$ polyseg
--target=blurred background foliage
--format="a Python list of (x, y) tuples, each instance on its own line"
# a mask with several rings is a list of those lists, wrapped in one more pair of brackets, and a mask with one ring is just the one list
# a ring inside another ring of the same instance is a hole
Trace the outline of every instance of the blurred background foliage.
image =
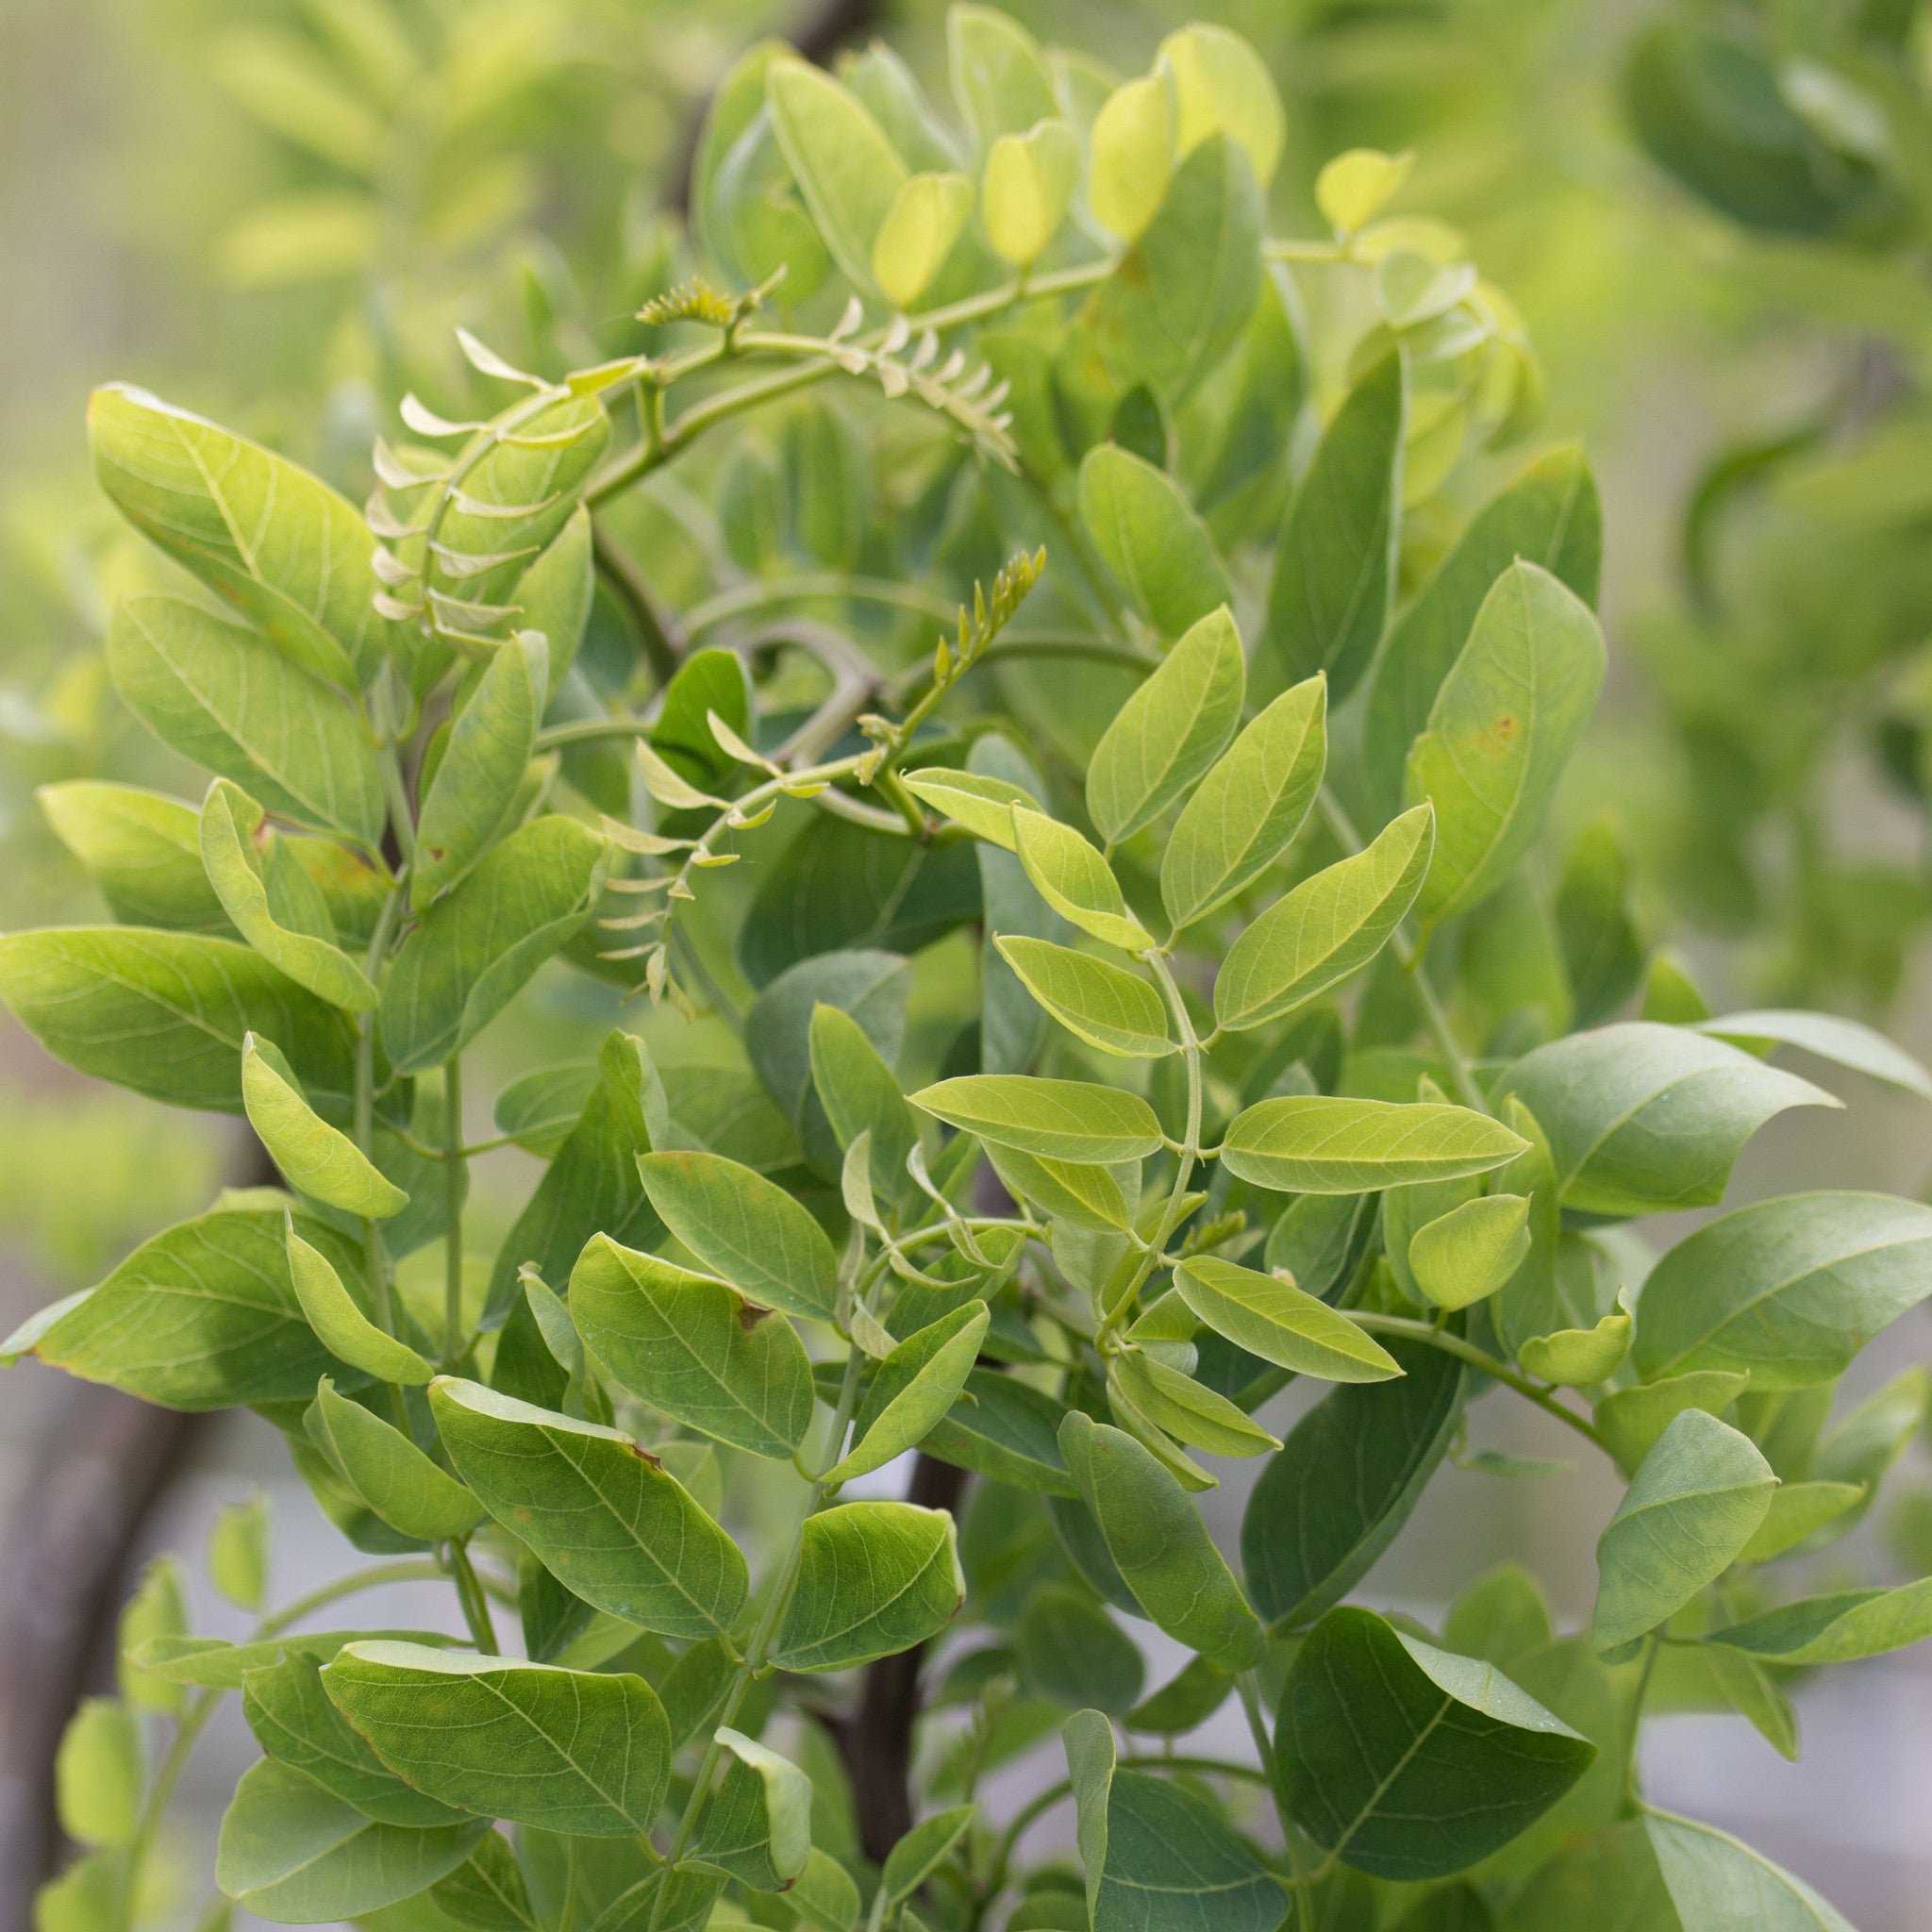
[[(1931, 310), (1922, 265), (1932, 174), (1932, 10), (1897, 1), (1225, 0), (1196, 8), (1253, 40), (1288, 103), (1288, 149), (1273, 187), (1274, 232), (1320, 233), (1310, 190), (1320, 160), (1351, 144), (1418, 152), (1401, 208), (1450, 220), (1524, 314), (1546, 391), (1537, 441), (1581, 437), (1603, 482), (1613, 685), (1550, 842), (1550, 897), (1580, 835), (1573, 879), (1624, 862), (1645, 936), (1675, 939), (1726, 1002), (1813, 1002), (1883, 1017), (1895, 1004), (1931, 909), (1923, 852), (1932, 757)], [(454, 413), (480, 403), (455, 325), (544, 374), (643, 346), (636, 308), (688, 272), (684, 210), (697, 116), (719, 75), (759, 34), (779, 32), (853, 59), (880, 33), (924, 75), (944, 64), (939, 0), (785, 8), (752, 0), (13, 0), (0, 16), (0, 241), (10, 267), (0, 325), (0, 923), (94, 916), (88, 888), (33, 804), (35, 786), (92, 774), (184, 788), (108, 692), (98, 644), (115, 582), (143, 568), (87, 474), (80, 412), (93, 382), (126, 377), (288, 451), (359, 500), (370, 489), (369, 447), (408, 390)], [(691, 581), (659, 586), (680, 605), (717, 583), (862, 563), (869, 532), (937, 516), (929, 591), (944, 605), (984, 559), (941, 505), (874, 501), (872, 477), (915, 473), (871, 452), (836, 410), (765, 420), (709, 484), (720, 518), (670, 480), (625, 506), (627, 540), (686, 536)], [(32, 1054), (0, 1058), (0, 1107), (35, 1124), (0, 1154), (0, 1201), (18, 1243), (55, 1283), (83, 1280), (129, 1236), (205, 1199), (222, 1147), (161, 1137), (142, 1103), (69, 1092)], [(1191, 8), (1058, 0), (1011, 9), (1051, 39), (1129, 73)], [(1424, 509), (1405, 567), (1418, 575), (1517, 455), (1467, 464)], [(591, 684), (613, 691), (635, 674), (622, 612), (601, 609), (584, 660)], [(787, 479), (820, 438), (844, 438), (842, 500), (787, 498)], [(575, 1029), (534, 1001), (528, 1024)], [(1315, 368), (1318, 397), (1344, 372)]]

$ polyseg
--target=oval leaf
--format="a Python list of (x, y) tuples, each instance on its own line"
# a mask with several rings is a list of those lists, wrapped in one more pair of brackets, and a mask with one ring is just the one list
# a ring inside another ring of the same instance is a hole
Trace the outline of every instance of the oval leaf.
[(1495, 582), (1479, 609), (1467, 641), (1435, 697), (1426, 729), (1409, 749), (1405, 783), (1406, 803), (1435, 802), (1438, 846), (1419, 907), (1428, 924), (1476, 905), (1504, 882), (1540, 834), (1555, 790), (1595, 705), (1607, 664), (1602, 634), (1589, 607), (1560, 581), (1533, 563), (1517, 561)]
[(586, 1341), (600, 1362), (625, 1389), (674, 1418), (716, 1439), (773, 1459), (788, 1459), (802, 1443), (810, 1422), (813, 1398), (808, 1357), (795, 1331), (783, 1318), (749, 1305), (736, 1290), (596, 1235), (591, 1240), (571, 1276), (569, 1306)]
[(878, 1468), (921, 1442), (955, 1403), (976, 1358), (991, 1320), (986, 1303), (974, 1300), (900, 1342), (881, 1362), (854, 1424), (852, 1450), (822, 1478), (827, 1483), (841, 1483)]
[(1330, 991), (1374, 959), (1406, 916), (1427, 876), (1435, 842), (1432, 808), (1423, 804), (1393, 821), (1367, 848), (1304, 881), (1245, 930), (1228, 953), (1215, 980), (1215, 1019), (1224, 1030), (1245, 1030), (1279, 1017)]
[(1249, 1353), (1298, 1373), (1339, 1382), (1376, 1382), (1402, 1374), (1401, 1366), (1374, 1339), (1342, 1314), (1291, 1284), (1219, 1258), (1202, 1256), (1184, 1261), (1174, 1272), (1174, 1288), (1201, 1321)]
[(779, 1669), (809, 1672), (847, 1669), (904, 1650), (936, 1636), (950, 1622), (965, 1596), (953, 1520), (947, 1512), (897, 1502), (860, 1502), (841, 1505), (808, 1518), (803, 1529), (797, 1580), (773, 1655)]
[(1223, 1165), (1239, 1177), (1277, 1191), (1308, 1193), (1357, 1193), (1417, 1181), (1447, 1179), (1480, 1173), (1507, 1163), (1527, 1144), (1497, 1121), (1458, 1107), (1435, 1103), (1403, 1104), (1307, 1094), (1264, 1101), (1238, 1115), (1229, 1128), (1222, 1153)]
[[(1099, 552), (1140, 612), (1162, 638), (1175, 640), (1228, 604), (1231, 592), (1207, 531), (1176, 486), (1160, 469), (1112, 443), (1101, 443), (1088, 453), (1079, 471), (1078, 501), (1081, 519)], [(1223, 683), (1233, 675), (1237, 718), (1244, 666), (1232, 672), (1220, 668), (1211, 653), (1202, 667)], [(1233, 633), (1232, 620), (1224, 618), (1227, 632)], [(1239, 666), (1239, 638), (1233, 645)]]
[(1278, 858), (1300, 829), (1319, 790), (1326, 763), (1326, 680), (1318, 676), (1298, 684), (1267, 706), (1202, 780), (1181, 812), (1162, 858), (1160, 879), (1163, 901), (1176, 933), (1208, 914), (1253, 882)]
[(243, 1039), (242, 1098), (249, 1122), (290, 1184), (315, 1200), (360, 1218), (386, 1218), (397, 1214), (409, 1204), (409, 1196), (386, 1179), (347, 1136), (325, 1123), (260, 1051), (254, 1033)]
[(913, 1104), (937, 1118), (990, 1142), (1055, 1160), (1106, 1164), (1142, 1158), (1158, 1151), (1164, 1142), (1158, 1117), (1141, 1097), (1093, 1083), (1047, 1079), (1026, 1075), (969, 1075), (942, 1081), (911, 1096)]
[[(1508, 1841), (1562, 1796), (1596, 1758), (1597, 1749), (1486, 1662), (1444, 1651), (1402, 1633), (1370, 1610), (1341, 1607), (1326, 1613), (1298, 1651), (1283, 1695), (1276, 1733), (1276, 1774), (1293, 1818), (1317, 1844), (1353, 1868), (1388, 1880), (1421, 1880), (1464, 1870)], [(1472, 1791), (1483, 1793), (1479, 1807), (1467, 1802)]]
[(1014, 847), (1030, 880), (1050, 908), (1085, 932), (1129, 952), (1144, 951), (1154, 944), (1153, 938), (1127, 908), (1117, 881), (1100, 852), (1074, 829), (1041, 814), (1013, 807)]
[(994, 943), (1033, 998), (1053, 1017), (1081, 1039), (1104, 1050), (1126, 1058), (1161, 1058), (1178, 1050), (1168, 1030), (1167, 1009), (1157, 990), (1145, 981), (1110, 963), (1046, 941), (1022, 937), (997, 937)]
[(710, 1153), (676, 1152), (641, 1155), (637, 1163), (652, 1203), (669, 1228), (697, 1257), (760, 1305), (808, 1318), (831, 1320), (837, 1299), (836, 1260), (829, 1240), (803, 1206), (772, 1182), (737, 1162)]
[(1688, 1408), (1674, 1418), (1644, 1458), (1597, 1547), (1600, 1580), (1592, 1635), (1599, 1652), (1614, 1652), (1664, 1622), (1739, 1557), (1765, 1518), (1777, 1478), (1752, 1441), (1701, 1409)]
[(668, 1636), (700, 1641), (728, 1630), (747, 1597), (748, 1571), (737, 1545), (657, 1461), (620, 1432), (550, 1412), (468, 1381), (445, 1376), (431, 1384), (430, 1406), (456, 1469), (498, 1522), (527, 1544), (574, 1594), (616, 1617)]
[(647, 1683), (633, 1674), (577, 1672), (508, 1658), (449, 1654), (411, 1643), (359, 1641), (341, 1649), (322, 1674), (328, 1696), (388, 1767), (419, 1790), (448, 1804), (543, 1830), (594, 1837), (630, 1837), (650, 1829), (664, 1798), (671, 1751), (665, 1710)]

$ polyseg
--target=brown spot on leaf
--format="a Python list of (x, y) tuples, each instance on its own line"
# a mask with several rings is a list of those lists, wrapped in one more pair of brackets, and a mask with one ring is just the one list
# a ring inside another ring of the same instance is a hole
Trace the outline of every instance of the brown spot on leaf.
[(742, 1330), (747, 1333), (753, 1332), (756, 1326), (773, 1313), (773, 1309), (746, 1301), (741, 1303), (738, 1311), (738, 1320)]

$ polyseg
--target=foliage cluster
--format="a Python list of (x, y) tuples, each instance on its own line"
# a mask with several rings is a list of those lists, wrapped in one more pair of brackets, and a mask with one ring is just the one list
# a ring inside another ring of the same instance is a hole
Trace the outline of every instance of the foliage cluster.
[[(102, 488), (147, 545), (124, 573), (107, 658), (120, 702), (208, 785), (202, 802), (97, 779), (49, 787), (44, 807), (116, 919), (0, 938), (0, 997), (69, 1066), (175, 1106), (246, 1116), (287, 1186), (229, 1191), (4, 1344), (179, 1409), (254, 1408), (369, 1567), (271, 1612), (261, 1512), (224, 1517), (209, 1567), (258, 1627), (242, 1643), (192, 1633), (173, 1566), (153, 1569), (123, 1623), (123, 1696), (84, 1707), (63, 1750), (63, 1822), (89, 1851), (42, 1895), (44, 1932), (129, 1928), (181, 1765), (220, 1696), (235, 1690), (260, 1748), (225, 1819), (215, 1881), (258, 1918), (490, 1932), (668, 1932), (707, 1924), (1158, 1932), (1324, 1925), (1843, 1925), (1804, 1884), (1723, 1833), (1645, 1805), (1634, 1753), (1652, 1687), (1690, 1677), (1794, 1753), (1793, 1674), (1901, 1647), (1932, 1630), (1932, 1582), (1796, 1594), (1779, 1565), (1853, 1528), (1925, 1410), (1915, 1374), (1826, 1426), (1839, 1376), (1925, 1289), (1932, 1208), (1873, 1193), (1795, 1195), (1723, 1214), (1654, 1258), (1625, 1223), (1722, 1200), (1737, 1155), (1768, 1120), (1831, 1096), (1769, 1058), (1790, 1044), (1932, 1098), (1932, 1075), (1866, 1027), (1787, 1008), (1718, 1016), (1634, 931), (1616, 839), (1591, 826), (1546, 891), (1536, 848), (1603, 681), (1597, 494), (1576, 448), (1537, 454), (1444, 542), (1455, 494), (1533, 423), (1539, 375), (1514, 310), (1442, 221), (1390, 211), (1407, 158), (1352, 149), (1321, 172), (1319, 238), (1271, 238), (1264, 196), (1288, 134), (1268, 70), (1232, 33), (1190, 26), (1125, 81), (966, 5), (949, 16), (951, 116), (881, 47), (829, 73), (761, 44), (720, 86), (694, 159), (695, 253), (591, 360), (523, 366), (464, 332), (465, 385), (404, 402), (362, 513), (288, 458), (132, 388), (100, 390), (89, 422)], [(1484, 1578), (1434, 1632), (1347, 1601), (1451, 1457), (1507, 1478), (1541, 1472), (1464, 1446), (1469, 1406), (1498, 1390), (1553, 1415), (1624, 1475), (1590, 1629), (1561, 1636), (1526, 1572)], [(465, 1057), (541, 974), (680, 1010), (718, 1046), (700, 1062), (614, 1024), (594, 1059), (523, 1068), (471, 1141)], [(356, 1590), (402, 1577), (449, 1582), (467, 1634), (308, 1626)], [(466, 1265), (469, 1164), (507, 1141), (544, 1163), (501, 1247)], [(1221, 1458), (1260, 1458), (1235, 1569), (1196, 1505)], [(1045, 1744), (1069, 1774), (997, 1826), (978, 1808), (987, 1774)], [(1071, 1797), (1081, 1867), (1024, 1858), (1027, 1827)], [(1251, 1728), (1252, 1760), (1174, 1749), (1232, 1700)], [(1151, 1693), (1129, 1618), (1192, 1654)], [(1257, 1415), (1291, 1380), (1326, 1386), (1283, 1439)], [(907, 1501), (868, 1481), (919, 1452)]]

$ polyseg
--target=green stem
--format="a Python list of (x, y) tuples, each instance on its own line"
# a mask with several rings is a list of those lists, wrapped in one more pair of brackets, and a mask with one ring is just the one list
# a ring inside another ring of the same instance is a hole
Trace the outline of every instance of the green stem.
[(444, 1316), (443, 1352), (445, 1363), (453, 1366), (460, 1356), (463, 1341), (463, 1246), (461, 1220), (467, 1173), (462, 1143), (461, 1056), (458, 1052), (445, 1062), (443, 1101), (444, 1122), (443, 1176), (445, 1223)]
[[(1391, 941), (1391, 950), (1403, 971), (1414, 1001), (1449, 1074), (1458, 1101), (1473, 1111), (1488, 1114), (1491, 1111), (1425, 971), (1420, 948), (1399, 928)], [(1351, 856), (1363, 851), (1364, 843), (1341, 804), (1325, 783), (1318, 792), (1318, 809), (1332, 836)]]
[(1595, 1444), (1606, 1455), (1611, 1454), (1607, 1443), (1593, 1424), (1556, 1399), (1551, 1392), (1463, 1339), (1428, 1323), (1406, 1317), (1345, 1309), (1348, 1318), (1369, 1333), (1394, 1335), (1413, 1340), (1461, 1359), (1522, 1395)]
[(487, 1598), (468, 1556), (466, 1539), (455, 1538), (448, 1542), (449, 1559), (462, 1610), (473, 1640), (480, 1653), (487, 1656), (500, 1656)]
[[(840, 373), (840, 364), (829, 356), (815, 353), (819, 344), (805, 338), (750, 337), (741, 347), (809, 353), (811, 358), (793, 368), (720, 393), (686, 409), (656, 442), (646, 438), (611, 463), (588, 490), (584, 500), (594, 511), (675, 455), (714, 424)], [(909, 318), (914, 331), (930, 328), (938, 333), (990, 318), (1024, 302), (1073, 292), (1096, 285), (1111, 274), (1116, 263), (1107, 259), (1021, 281)], [(682, 375), (720, 360), (725, 352), (722, 341), (680, 364), (665, 363), (658, 373), (665, 387)], [(874, 348), (886, 338), (883, 327), (855, 340), (854, 346)]]
[(1100, 1340), (1105, 1341), (1117, 1316), (1132, 1307), (1140, 1290), (1153, 1271), (1180, 1223), (1184, 1197), (1199, 1157), (1203, 1106), (1202, 1053), (1185, 1002), (1164, 958), (1157, 951), (1143, 956), (1167, 998), (1180, 1034), (1187, 1063), (1188, 1092), (1186, 1131), (1178, 1157), (1174, 1182), (1156, 1234), (1126, 1286), (1109, 1307), (1101, 1309)]
[(1628, 1751), (1624, 1766), (1624, 1795), (1627, 1812), (1634, 1816), (1642, 1809), (1638, 1752), (1641, 1718), (1661, 1648), (1660, 1633), (1653, 1632), (1647, 1641), (1638, 1678), (1633, 1690), (1627, 1732)]

